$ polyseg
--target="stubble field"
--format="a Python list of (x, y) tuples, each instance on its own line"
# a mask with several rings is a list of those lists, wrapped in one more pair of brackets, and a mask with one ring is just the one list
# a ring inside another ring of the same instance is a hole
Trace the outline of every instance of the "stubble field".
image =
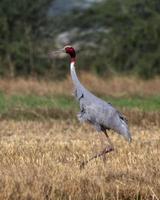
[[(77, 105), (67, 102), (62, 101), (54, 107), (50, 107), (50, 103), (46, 100), (47, 107), (35, 99), (31, 102), (25, 99), (17, 100), (17, 95), (28, 95), (33, 94), (40, 98), (44, 96), (48, 97), (50, 93), (61, 96), (63, 92), (67, 94), (71, 92), (70, 81), (63, 82), (61, 86), (58, 83), (54, 84), (46, 82), (41, 83), (34, 80), (19, 80), (8, 82), (1, 80), (0, 89), (3, 94), (0, 99), (1, 114), (0, 121), (0, 199), (17, 199), (28, 200), (33, 199), (37, 200), (62, 199), (72, 199), (76, 200), (89, 199), (153, 199), (158, 200), (160, 196), (160, 111), (159, 107), (160, 103), (157, 99), (154, 103), (153, 98), (151, 104), (156, 104), (155, 110), (138, 109), (140, 104), (132, 105), (134, 108), (126, 108), (122, 105), (117, 104), (119, 109), (124, 111), (129, 120), (130, 128), (134, 139), (130, 145), (118, 135), (110, 131), (109, 135), (115, 147), (115, 151), (102, 158), (91, 161), (84, 169), (80, 169), (80, 163), (93, 155), (102, 149), (107, 143), (103, 134), (98, 134), (89, 124), (79, 124), (75, 115), (78, 109)], [(129, 87), (130, 80), (125, 79), (125, 81), (118, 79), (119, 85), (111, 81), (109, 84), (114, 85), (116, 91), (114, 101), (121, 96), (121, 102), (125, 95), (134, 98), (139, 94), (144, 95), (147, 99), (155, 95), (159, 95), (159, 80), (152, 80), (155, 82), (141, 82), (140, 89)], [(103, 86), (106, 96), (110, 94), (113, 90)], [(97, 93), (103, 93), (94, 86), (90, 88)], [(129, 82), (123, 97), (122, 93), (123, 89), (126, 85), (126, 80)], [(147, 86), (152, 88), (150, 93), (146, 90)], [(37, 102), (40, 107), (36, 107)], [(5, 98), (5, 104), (2, 102)], [(151, 109), (155, 107), (151, 105)]]

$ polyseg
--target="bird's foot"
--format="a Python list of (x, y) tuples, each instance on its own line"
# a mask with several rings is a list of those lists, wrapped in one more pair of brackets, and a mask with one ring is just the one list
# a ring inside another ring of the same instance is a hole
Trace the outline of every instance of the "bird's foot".
[(103, 159), (107, 160), (106, 159), (106, 154), (114, 150), (114, 148), (112, 147), (107, 147), (105, 148), (99, 153), (94, 156), (89, 160), (91, 160), (95, 158), (97, 158), (103, 156)]
[(102, 152), (102, 155), (106, 156), (105, 155), (105, 154), (110, 152), (115, 150), (114, 149), (113, 147), (109, 147), (105, 148)]
[(106, 147), (104, 150), (90, 158), (89, 160), (85, 161), (83, 161), (80, 165), (80, 169), (84, 169), (84, 168), (90, 161), (99, 157), (103, 156), (103, 161), (106, 162), (106, 154), (112, 151), (114, 151), (114, 148), (112, 147)]

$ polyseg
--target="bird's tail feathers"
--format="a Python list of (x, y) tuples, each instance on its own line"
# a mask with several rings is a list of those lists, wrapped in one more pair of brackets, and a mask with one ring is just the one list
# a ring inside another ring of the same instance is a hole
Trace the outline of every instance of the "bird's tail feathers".
[(121, 120), (125, 122), (127, 125), (128, 123), (128, 121), (125, 115), (124, 115), (118, 111), (117, 111), (119, 116)]
[(125, 116), (120, 113), (119, 117), (120, 117), (121, 124), (121, 128), (120, 133), (123, 137), (124, 135), (124, 138), (128, 140), (129, 143), (132, 141), (131, 134), (129, 130), (128, 123), (128, 122)]

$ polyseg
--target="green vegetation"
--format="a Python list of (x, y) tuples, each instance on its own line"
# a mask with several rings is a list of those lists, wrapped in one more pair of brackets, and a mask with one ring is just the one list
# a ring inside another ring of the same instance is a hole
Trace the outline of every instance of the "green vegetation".
[(43, 38), (44, 30), (48, 21), (47, 15), (48, 9), (50, 5), (53, 0), (34, 0), (36, 1), (29, 0), (25, 1), (25, 0), (18, 1), (20, 0), (1, 0), (0, 3), (0, 75), (5, 76), (15, 77), (17, 75), (29, 75), (34, 74), (34, 72), (39, 74), (44, 72), (40, 63), (43, 59), (42, 55), (44, 50), (44, 43)]
[(105, 100), (112, 102), (112, 104), (120, 108), (137, 108), (144, 111), (160, 111), (160, 96), (153, 96), (149, 97), (134, 97), (130, 98), (132, 97), (126, 98), (105, 98)]
[[(67, 26), (73, 27), (73, 23), (79, 27), (83, 33), (88, 30), (92, 30), (92, 34), (86, 34), (86, 43), (95, 43), (94, 46), (96, 47), (91, 47), (88, 49), (84, 48), (84, 52), (79, 55), (84, 57), (84, 61), (81, 57), (81, 62), (80, 66), (82, 65), (86, 67), (86, 62), (89, 70), (93, 70), (99, 73), (104, 74), (104, 72), (112, 73), (114, 70), (115, 72), (132, 73), (137, 74), (144, 78), (148, 78), (152, 77), (157, 74), (160, 74), (160, 36), (160, 2), (157, 0), (126, 0), (122, 1), (116, 0), (108, 0), (98, 6), (93, 7), (87, 11), (83, 14), (76, 15), (73, 19), (73, 22)], [(92, 53), (87, 53), (90, 51)]]
[[(7, 96), (2, 93), (0, 95), (0, 113), (4, 113), (13, 110), (17, 109), (21, 110), (21, 109), (25, 110), (30, 109), (45, 109), (53, 109), (66, 110), (64, 111), (70, 110), (74, 110), (78, 111), (78, 105), (72, 97), (68, 96), (46, 96), (26, 95), (13, 95)], [(137, 108), (144, 111), (160, 111), (160, 96), (152, 96), (150, 97), (146, 97), (144, 98), (140, 97), (126, 98), (122, 98), (104, 97), (105, 100), (112, 103), (112, 104), (118, 108)]]
[[(48, 49), (56, 48), (56, 37), (63, 32), (68, 32), (71, 38), (71, 42), (79, 44), (80, 48), (78, 64), (81, 69), (89, 70), (101, 75), (113, 73), (132, 73), (144, 78), (149, 78), (160, 74), (160, 1), (158, 0), (107, 0), (102, 3), (94, 5), (90, 8), (82, 12), (76, 11), (67, 15), (49, 17), (47, 14), (52, 1), (54, 0), (38, 0), (32, 1), (30, 0), (24, 1), (0, 0), (0, 75), (3, 76), (46, 76), (50, 78), (62, 78), (66, 73), (66, 59), (56, 59), (50, 64), (47, 55)], [(75, 28), (78, 30), (74, 35), (69, 33)]]

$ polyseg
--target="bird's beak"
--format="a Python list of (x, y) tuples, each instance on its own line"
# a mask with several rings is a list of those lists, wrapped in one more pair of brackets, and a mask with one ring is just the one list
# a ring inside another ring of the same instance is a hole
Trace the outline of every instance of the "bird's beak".
[(54, 51), (50, 51), (48, 54), (49, 58), (53, 58), (58, 56), (56, 55), (59, 55), (61, 53), (65, 53), (65, 49), (63, 49), (65, 48)]

